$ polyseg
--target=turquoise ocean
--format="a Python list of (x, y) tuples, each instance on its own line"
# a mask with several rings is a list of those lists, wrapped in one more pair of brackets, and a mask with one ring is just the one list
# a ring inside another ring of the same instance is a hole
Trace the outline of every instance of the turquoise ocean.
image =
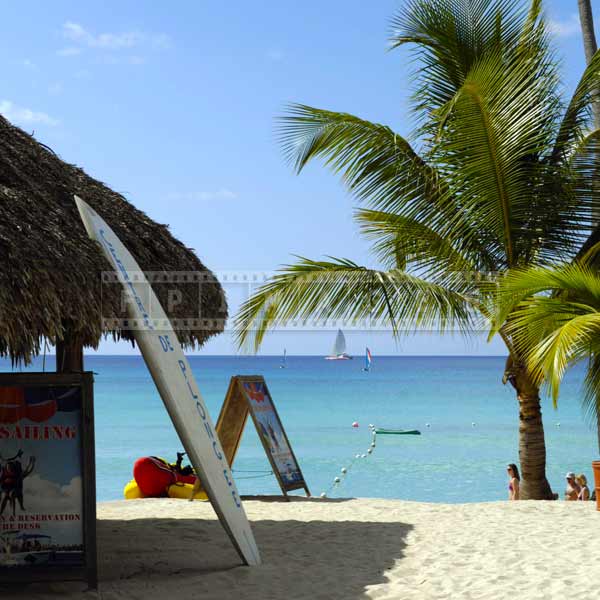
[[(215, 422), (233, 374), (258, 374), (264, 376), (312, 495), (329, 490), (342, 468), (354, 463), (342, 482), (328, 493), (333, 497), (376, 497), (451, 503), (501, 500), (506, 498), (506, 463), (518, 461), (518, 409), (513, 389), (501, 383), (504, 364), (503, 357), (374, 357), (371, 372), (363, 372), (363, 359), (329, 362), (320, 357), (288, 356), (286, 369), (280, 369), (280, 357), (210, 357), (189, 357), (195, 376)], [(124, 484), (131, 479), (132, 463), (140, 456), (157, 455), (174, 460), (180, 444), (143, 360), (138, 356), (94, 356), (86, 356), (86, 368), (95, 372), (95, 400), (97, 495), (99, 501), (120, 499)], [(591, 476), (590, 462), (598, 457), (596, 434), (586, 419), (580, 404), (582, 369), (576, 369), (566, 378), (557, 411), (547, 397), (542, 401), (547, 445), (547, 472), (554, 491), (563, 492), (565, 472), (571, 470)], [(249, 421), (233, 468), (241, 494), (274, 494), (280, 492), (255, 430)], [(386, 428), (420, 429), (422, 436), (378, 436), (373, 453), (357, 460), (355, 454), (365, 454), (371, 443), (370, 424)], [(42, 370), (40, 358), (28, 370)], [(0, 365), (2, 371), (12, 370), (5, 360)], [(53, 370), (53, 358), (49, 357), (45, 368)], [(352, 428), (354, 420), (361, 426)]]

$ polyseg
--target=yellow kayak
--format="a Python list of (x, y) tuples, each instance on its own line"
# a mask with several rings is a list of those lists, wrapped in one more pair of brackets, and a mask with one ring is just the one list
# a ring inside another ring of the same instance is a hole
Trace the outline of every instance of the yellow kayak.
[[(192, 495), (194, 486), (192, 484), (182, 483), (177, 483), (167, 487), (167, 493), (168, 497), (173, 498), (185, 499), (189, 500)], [(126, 500), (145, 498), (134, 479), (133, 479), (124, 487), (124, 496)], [(206, 493), (200, 489), (193, 497), (194, 500), (206, 501), (208, 499)]]

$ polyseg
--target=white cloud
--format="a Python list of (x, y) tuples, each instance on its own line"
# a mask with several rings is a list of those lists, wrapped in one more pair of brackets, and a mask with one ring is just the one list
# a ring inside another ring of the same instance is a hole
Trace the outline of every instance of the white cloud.
[(548, 22), (548, 30), (552, 33), (559, 37), (569, 37), (573, 35), (578, 34), (581, 32), (579, 19), (577, 13), (572, 13), (567, 19), (561, 20), (550, 19)]
[(57, 55), (62, 57), (66, 57), (75, 56), (81, 54), (81, 48), (75, 47), (69, 46), (71, 47), (66, 47), (61, 49), (57, 51)]
[(82, 499), (82, 483), (80, 477), (74, 477), (67, 485), (61, 486), (54, 482), (44, 479), (39, 474), (32, 474), (24, 480), (24, 501), (28, 512), (43, 511), (47, 511), (49, 506), (52, 506), (52, 511), (68, 513), (73, 512), (80, 512)]
[(51, 117), (47, 113), (35, 111), (28, 108), (17, 106), (13, 102), (6, 100), (0, 100), (0, 114), (1, 114), (10, 121), (19, 125), (41, 124), (43, 125), (54, 126), (58, 125), (59, 121)]
[(24, 66), (29, 69), (35, 69), (38, 67), (37, 66), (34, 62), (29, 59), (24, 59), (22, 62), (23, 66)]
[(238, 197), (236, 193), (227, 188), (224, 187), (214, 191), (203, 191), (180, 193), (175, 193), (169, 194), (169, 198), (173, 200), (194, 201), (225, 200), (232, 200)]
[[(161, 49), (170, 47), (171, 41), (168, 35), (164, 33), (153, 34), (137, 31), (130, 31), (118, 33), (114, 33), (108, 32), (95, 34), (90, 31), (78, 23), (69, 21), (63, 24), (63, 37), (74, 44), (76, 49), (84, 47), (115, 51), (142, 46), (148, 46)], [(66, 48), (61, 52), (67, 52), (71, 48)], [(71, 55), (67, 53), (61, 55)]]

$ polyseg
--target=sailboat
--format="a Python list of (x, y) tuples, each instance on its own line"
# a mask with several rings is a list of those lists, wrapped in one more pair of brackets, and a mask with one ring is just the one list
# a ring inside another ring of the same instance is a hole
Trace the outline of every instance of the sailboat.
[(287, 367), (286, 360), (286, 350), (284, 347), (282, 361), (280, 365), (279, 366), (280, 369), (284, 369)]
[(368, 347), (366, 347), (365, 352), (365, 366), (362, 370), (367, 372), (370, 371), (370, 368), (372, 360), (372, 356), (370, 351)]
[(330, 355), (325, 357), (326, 360), (349, 360), (353, 358), (346, 353), (346, 344), (345, 337), (341, 329), (338, 329), (334, 345), (332, 351)]

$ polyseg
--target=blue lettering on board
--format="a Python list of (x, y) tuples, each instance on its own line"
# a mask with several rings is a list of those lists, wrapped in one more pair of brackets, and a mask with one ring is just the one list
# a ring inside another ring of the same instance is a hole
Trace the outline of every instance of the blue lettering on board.
[(136, 303), (142, 315), (145, 325), (151, 330), (155, 329), (150, 321), (150, 318), (144, 306), (142, 301), (137, 292), (130, 278), (127, 270), (119, 258), (115, 249), (111, 242), (105, 237), (105, 233), (103, 229), (99, 229), (99, 234), (103, 243), (109, 251), (122, 275), (124, 280)]
[(161, 346), (164, 352), (174, 351), (174, 350), (173, 346), (172, 346), (168, 335), (159, 335), (158, 337), (161, 344)]

